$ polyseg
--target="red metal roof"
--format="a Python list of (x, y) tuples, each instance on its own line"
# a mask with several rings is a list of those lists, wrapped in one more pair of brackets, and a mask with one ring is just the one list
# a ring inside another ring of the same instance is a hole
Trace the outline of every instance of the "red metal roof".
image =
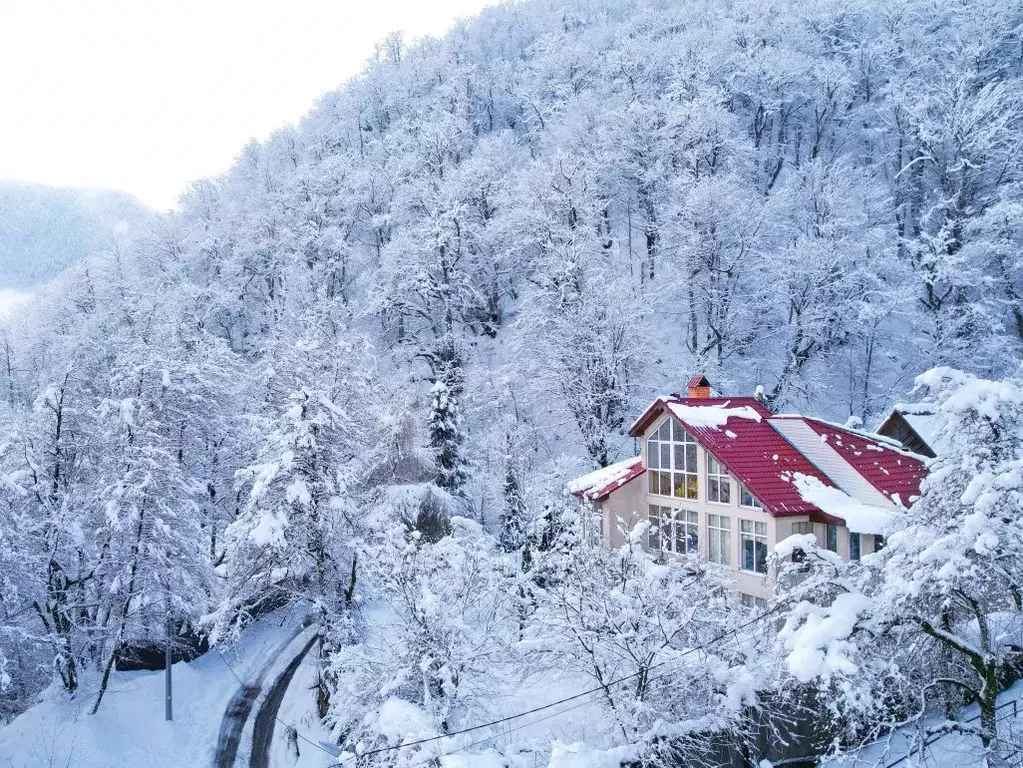
[(903, 505), (908, 505), (920, 492), (920, 483), (927, 473), (926, 466), (923, 461), (907, 452), (893, 447), (879, 438), (875, 439), (861, 432), (856, 432), (812, 418), (804, 418), (805, 422), (835, 450), (861, 475), (880, 492), (890, 499), (896, 494)]
[(706, 377), (700, 374), (692, 376), (687, 383), (687, 387), (710, 387), (710, 384)]
[(722, 427), (700, 425), (678, 418), (688, 431), (744, 485), (771, 514), (778, 516), (806, 514), (816, 510), (815, 506), (803, 500), (791, 477), (795, 472), (818, 478), (826, 486), (833, 486), (832, 482), (769, 425), (770, 411), (754, 398), (709, 399), (677, 399), (678, 404), (696, 408), (708, 406), (735, 408), (751, 407), (762, 416), (761, 421), (732, 415)]
[[(674, 396), (657, 398), (630, 427), (629, 435), (640, 437), (662, 413), (670, 413), (757, 498), (767, 511), (777, 516), (804, 514), (818, 511), (814, 505), (804, 500), (791, 479), (798, 472), (816, 478), (830, 488), (836, 483), (771, 425), (771, 421), (793, 417), (775, 416), (755, 398), (722, 398), (696, 399)], [(905, 506), (919, 493), (920, 480), (926, 475), (925, 465), (919, 459), (886, 443), (882, 437), (875, 438), (815, 419), (803, 418), (807, 425), (825, 440), (853, 470), (890, 500), (895, 494)], [(692, 408), (712, 408), (710, 419), (688, 410)], [(615, 489), (608, 488), (602, 499)]]

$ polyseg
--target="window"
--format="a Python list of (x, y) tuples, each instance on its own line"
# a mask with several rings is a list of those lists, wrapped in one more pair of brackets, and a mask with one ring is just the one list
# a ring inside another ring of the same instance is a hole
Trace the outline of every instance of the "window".
[(708, 453), (707, 457), (708, 461), (708, 478), (707, 491), (708, 501), (717, 503), (730, 504), (730, 490), (731, 486), (729, 474), (722, 464)]
[(768, 552), (766, 532), (766, 523), (740, 520), (740, 531), (742, 554), (742, 570), (765, 574), (767, 573), (767, 562)]
[(767, 602), (764, 598), (745, 593), (740, 593), (740, 600), (743, 606), (758, 613), (765, 612), (767, 609)]
[(679, 553), (689, 553), (698, 554), (699, 548), (698, 513), (694, 511), (673, 509), (669, 507), (650, 505), (648, 511), (650, 526), (648, 533), (648, 545), (651, 549)]
[(859, 561), (861, 558), (861, 539), (860, 534), (851, 532), (849, 534), (849, 558), (853, 561)]
[(741, 506), (760, 509), (762, 506), (752, 494), (748, 491), (744, 485), (740, 484), (739, 487), (739, 502)]
[(697, 442), (678, 424), (671, 418), (665, 420), (647, 442), (647, 465), (649, 477), (649, 492), (653, 494), (688, 499), (698, 499)]
[(879, 534), (875, 534), (873, 538), (874, 538), (874, 551), (877, 552), (881, 550), (885, 547), (885, 540), (884, 536)]
[[(800, 535), (809, 535), (813, 534), (813, 523), (808, 521), (792, 522), (792, 533)], [(791, 560), (795, 563), (802, 563), (806, 561), (807, 553), (801, 548), (797, 548), (792, 551)]]
[(826, 548), (833, 552), (838, 552), (838, 526), (827, 524), (826, 527)]
[(707, 516), (708, 522), (708, 561), (725, 565), (731, 565), (730, 517), (711, 514)]
[(649, 527), (647, 533), (648, 540), (647, 541), (648, 548), (655, 551), (659, 551), (661, 547), (661, 522), (660, 507), (655, 505), (650, 505), (648, 512)]

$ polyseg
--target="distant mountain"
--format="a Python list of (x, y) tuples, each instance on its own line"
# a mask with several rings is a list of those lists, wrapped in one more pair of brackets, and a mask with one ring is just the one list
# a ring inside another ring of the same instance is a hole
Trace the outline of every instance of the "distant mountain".
[(120, 237), (139, 227), (153, 215), (152, 211), (126, 192), (100, 189), (72, 189), (0, 180), (0, 288), (28, 288), (47, 281), (84, 256), (108, 248)]

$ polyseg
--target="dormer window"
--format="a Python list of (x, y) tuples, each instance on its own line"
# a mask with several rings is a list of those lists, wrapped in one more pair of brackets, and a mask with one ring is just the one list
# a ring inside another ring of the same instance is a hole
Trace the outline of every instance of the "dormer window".
[(696, 500), (698, 496), (697, 443), (688, 432), (670, 418), (664, 421), (657, 430), (647, 439), (647, 466), (649, 478), (649, 490), (650, 494)]

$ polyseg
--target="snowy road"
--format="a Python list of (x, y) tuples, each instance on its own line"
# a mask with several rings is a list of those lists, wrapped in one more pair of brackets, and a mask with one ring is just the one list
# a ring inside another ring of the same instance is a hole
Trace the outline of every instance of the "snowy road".
[[(264, 689), (264, 681), (273, 671), (279, 667), (281, 655), (287, 652), (292, 643), (307, 629), (308, 618), (302, 626), (296, 627), (284, 641), (277, 646), (252, 679), (241, 683), (225, 710), (220, 730), (213, 764), (215, 768), (234, 768), (238, 759), (240, 745), (253, 709)], [(291, 663), (284, 673), (274, 681), (267, 702), (279, 686), (283, 677), (287, 675), (290, 683), (289, 669), (294, 674)], [(298, 658), (298, 663), (315, 640), (315, 636), (307, 643)], [(260, 714), (266, 707), (266, 702), (260, 707)], [(256, 765), (254, 753), (250, 763)], [(256, 732), (253, 729), (255, 746)], [(287, 688), (286, 682), (281, 692)], [(271, 735), (273, 717), (271, 716)]]
[(309, 640), (284, 671), (275, 681), (257, 713), (254, 725), (250, 768), (270, 768), (270, 748), (279, 710), (285, 694), (295, 674), (306, 655), (318, 639), (317, 635)]

